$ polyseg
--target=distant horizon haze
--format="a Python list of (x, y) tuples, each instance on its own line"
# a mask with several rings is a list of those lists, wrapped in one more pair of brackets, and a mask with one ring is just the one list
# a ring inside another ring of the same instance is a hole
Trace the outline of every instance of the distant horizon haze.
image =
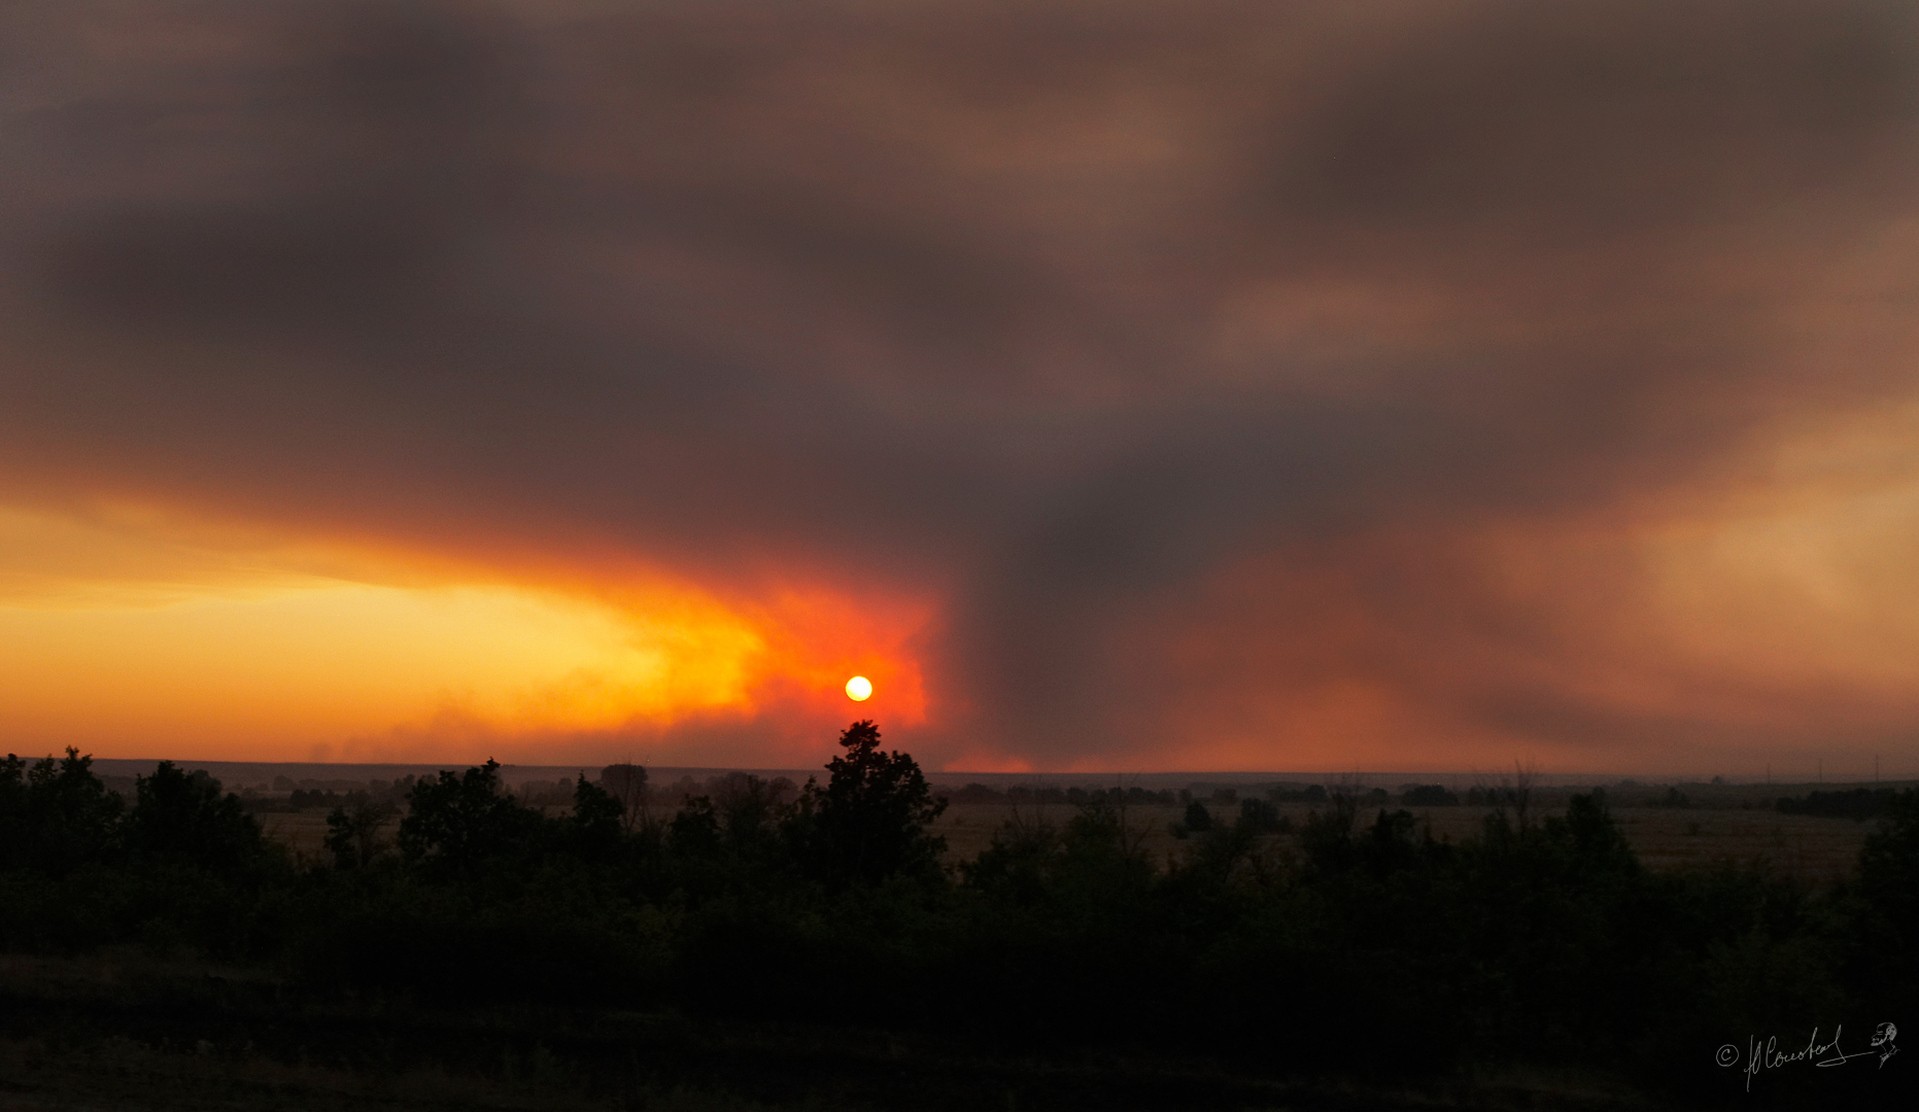
[[(1396, 788), (1410, 783), (1437, 783), (1454, 790), (1516, 782), (1522, 772), (1537, 787), (1604, 787), (1629, 782), (1650, 786), (1709, 783), (1715, 775), (1728, 785), (1771, 784), (1780, 787), (1851, 787), (1870, 783), (1893, 788), (1919, 782), (1919, 772), (1903, 777), (1829, 775), (1755, 777), (1719, 774), (1682, 775), (1647, 773), (1556, 772), (1545, 769), (1507, 769), (1354, 770), (1209, 770), (1199, 769), (1116, 772), (1092, 771), (997, 771), (926, 769), (928, 780), (945, 788), (976, 782), (986, 785), (1139, 786), (1160, 790), (1198, 783), (1233, 785), (1287, 783)], [(467, 763), (350, 763), (201, 761), (173, 759), (94, 758), (93, 767), (100, 775), (124, 777), (147, 775), (163, 759), (187, 770), (203, 769), (224, 783), (254, 785), (282, 776), (297, 781), (391, 780), (479, 766), (486, 758)], [(702, 780), (739, 772), (769, 780), (782, 776), (803, 784), (808, 777), (825, 778), (823, 768), (688, 766), (647, 766), (650, 786), (664, 788), (684, 777)], [(605, 766), (501, 763), (501, 778), (514, 787), (531, 780), (550, 781), (582, 774), (594, 780)]]

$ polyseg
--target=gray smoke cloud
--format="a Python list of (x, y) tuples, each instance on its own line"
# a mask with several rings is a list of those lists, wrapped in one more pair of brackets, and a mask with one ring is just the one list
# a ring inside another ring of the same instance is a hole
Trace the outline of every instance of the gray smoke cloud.
[[(1153, 753), (1203, 709), (1244, 732), (1288, 728), (1284, 692), (1359, 677), (1428, 713), (1436, 731), (1493, 729), (1602, 749), (1609, 737), (1737, 737), (1713, 703), (1675, 719), (1609, 704), (1528, 663), (1579, 655), (1551, 609), (1513, 596), (1474, 553), (1478, 529), (1606, 513), (1723, 473), (1751, 431), (1784, 412), (1845, 411), (1914, 393), (1910, 360), (1797, 361), (1806, 335), (1907, 317), (1919, 304), (1913, 269), (1874, 285), (1821, 279), (1919, 210), (1919, 18), (1908, 5), (1850, 3), (1285, 6), (1108, 1), (1019, 10), (967, 0), (902, 4), (28, 3), (0, 14), (0, 138), (9, 198), (0, 209), (0, 495), (45, 503), (130, 492), (298, 526), (479, 551), (612, 551), (742, 591), (783, 568), (940, 594), (943, 617), (929, 660), (937, 688), (973, 709), (941, 728), (1052, 762)], [(1804, 736), (1835, 700), (1814, 692), (1784, 706), (1770, 744)], [(1854, 716), (1861, 740), (1903, 705)]]

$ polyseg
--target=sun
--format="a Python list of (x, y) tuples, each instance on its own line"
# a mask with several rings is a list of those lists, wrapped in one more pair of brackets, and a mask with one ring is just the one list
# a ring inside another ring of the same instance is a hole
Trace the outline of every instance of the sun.
[(849, 699), (858, 702), (866, 701), (873, 694), (873, 685), (865, 676), (855, 675), (846, 682), (845, 691)]

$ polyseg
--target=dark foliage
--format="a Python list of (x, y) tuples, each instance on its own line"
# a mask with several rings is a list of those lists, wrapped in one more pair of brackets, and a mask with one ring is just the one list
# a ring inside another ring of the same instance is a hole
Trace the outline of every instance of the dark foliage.
[(1273, 804), (1265, 800), (1250, 798), (1241, 799), (1238, 822), (1253, 832), (1261, 834), (1279, 833), (1288, 829), (1289, 825)]
[(451, 873), (471, 872), (488, 863), (522, 855), (537, 849), (541, 841), (541, 816), (503, 791), (498, 773), (499, 763), (489, 759), (485, 764), (458, 774), (444, 770), (436, 778), (418, 781), (409, 796), (407, 816), (399, 823), (398, 840), (399, 851), (410, 865)]
[(1895, 799), (1895, 792), (1891, 789), (1856, 788), (1846, 791), (1814, 791), (1801, 798), (1780, 798), (1775, 805), (1781, 813), (1788, 814), (1846, 818), (1863, 821), (1889, 814)]
[(1407, 785), (1402, 789), (1401, 802), (1407, 806), (1448, 806), (1457, 805), (1460, 801), (1458, 795), (1438, 784), (1425, 784), (1421, 785)]
[(599, 777), (598, 787), (619, 806), (619, 821), (623, 830), (630, 832), (647, 818), (648, 773), (644, 767), (629, 762), (604, 766)]
[(1890, 1010), (1919, 998), (1919, 952), (1913, 944), (1919, 937), (1919, 787), (1892, 794), (1886, 805), (1886, 819), (1862, 847), (1856, 879), (1846, 892), (1856, 925), (1850, 967), (1855, 979), (1871, 987), (1871, 998)]
[(1254, 1073), (1443, 1079), (1519, 1066), (1599, 1070), (1693, 1107), (1739, 1093), (1736, 1079), (1699, 1064), (1741, 1034), (1898, 1017), (1919, 988), (1919, 791), (1893, 795), (1852, 879), (1836, 891), (1813, 890), (1747, 865), (1657, 875), (1641, 868), (1599, 792), (1573, 796), (1562, 815), (1526, 811), (1525, 785), (1503, 787), (1479, 835), (1456, 844), (1435, 840), (1414, 814), (1349, 791), (1332, 791), (1291, 837), (1272, 800), (1241, 797), (1231, 823), (1192, 799), (1186, 840), (1170, 862), (1150, 859), (1134, 804), (1163, 796), (1081, 789), (1070, 817), (1055, 825), (1033, 797), (997, 792), (1010, 811), (986, 850), (946, 875), (929, 824), (943, 808), (908, 754), (880, 750), (878, 729), (863, 721), (846, 729), (824, 785), (721, 776), (658, 822), (634, 819), (605, 776), (573, 781), (570, 807), (549, 816), (504, 792), (496, 763), (415, 781), (391, 842), (393, 813), (369, 796), (338, 805), (328, 819), (332, 864), (291, 869), (262, 843), (257, 825), (209, 778), (164, 765), (138, 783), (131, 809), (101, 787), (82, 756), (0, 764), (0, 947), (62, 952), (133, 943), (159, 953), (188, 950), (275, 969), (312, 997), (629, 1010), (664, 1006), (695, 1018), (902, 1031), (999, 1050), (1188, 1054)]
[(844, 752), (828, 762), (829, 779), (824, 788), (810, 779), (792, 825), (804, 864), (829, 888), (839, 889), (851, 884), (877, 884), (894, 877), (937, 879), (945, 841), (925, 829), (944, 811), (947, 801), (934, 797), (918, 765), (905, 753), (879, 750), (879, 728), (868, 719), (849, 725), (838, 741)]
[(1197, 800), (1191, 800), (1186, 806), (1180, 825), (1184, 833), (1202, 833), (1211, 829), (1213, 825), (1212, 815), (1205, 804)]
[(628, 830), (627, 819), (632, 810), (603, 785), (587, 781), (582, 773), (576, 781), (570, 810), (563, 822), (563, 844), (576, 856), (584, 860), (603, 863), (619, 857), (622, 834)]
[(63, 876), (84, 865), (109, 859), (119, 850), (119, 824), (124, 803), (109, 792), (91, 771), (91, 759), (70, 747), (59, 762), (50, 756), (30, 764), (10, 753), (0, 765), (0, 870), (26, 870), (49, 876)]
[(398, 813), (391, 805), (359, 796), (333, 808), (327, 815), (328, 832), (323, 841), (337, 868), (366, 868), (383, 854), (387, 848), (379, 833)]
[(136, 799), (125, 824), (125, 843), (130, 855), (149, 861), (171, 861), (200, 867), (221, 875), (234, 875), (254, 869), (267, 857), (267, 848), (259, 822), (247, 813), (237, 795), (222, 792), (219, 782), (203, 771), (186, 772), (163, 760), (152, 775), (137, 780)]

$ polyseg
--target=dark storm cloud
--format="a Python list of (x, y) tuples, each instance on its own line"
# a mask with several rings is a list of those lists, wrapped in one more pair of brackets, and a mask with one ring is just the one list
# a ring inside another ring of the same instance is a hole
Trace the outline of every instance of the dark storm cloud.
[[(962, 727), (1054, 756), (1145, 745), (1184, 709), (1141, 683), (1209, 576), (1265, 553), (1288, 554), (1274, 576), (1312, 575), (1368, 536), (1600, 509), (1699, 473), (1760, 416), (1911, 385), (1883, 364), (1812, 375), (1775, 354), (1806, 277), (1911, 209), (1918, 147), (1915, 16), (1900, 5), (1412, 5), (1345, 12), (1216, 4), (1069, 4), (1021, 14), (994, 5), (208, 4), (20, 5), (7, 19), (0, 83), (13, 200), (0, 214), (7, 373), (0, 386), (0, 476), (19, 498), (130, 491), (432, 545), (614, 551), (742, 588), (785, 567), (947, 594), (935, 682), (980, 708)], [(1488, 641), (1518, 656), (1559, 650), (1546, 618), (1519, 613), (1470, 566), (1413, 574), (1395, 558), (1349, 602), (1422, 653)], [(1415, 696), (1442, 714), (1578, 738), (1612, 712), (1559, 692), (1516, 700), (1467, 675)], [(1277, 590), (1268, 629), (1219, 629), (1245, 642), (1244, 690), (1286, 685), (1267, 669), (1326, 633)], [(1379, 648), (1354, 668), (1406, 673), (1403, 650)]]

